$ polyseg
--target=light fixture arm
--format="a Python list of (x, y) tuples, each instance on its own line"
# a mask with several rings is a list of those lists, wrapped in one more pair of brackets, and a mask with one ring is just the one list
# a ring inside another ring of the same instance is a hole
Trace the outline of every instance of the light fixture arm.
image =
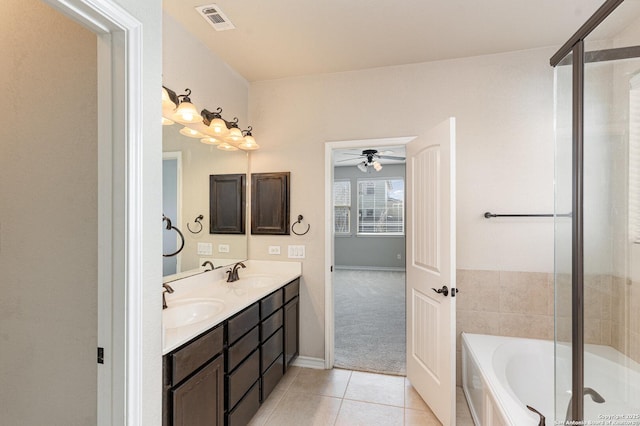
[[(181, 104), (181, 102), (191, 102), (190, 98), (189, 97), (192, 92), (191, 89), (187, 88), (185, 90), (186, 94), (180, 95), (177, 96), (177, 97)], [(181, 98), (183, 99), (180, 99)]]

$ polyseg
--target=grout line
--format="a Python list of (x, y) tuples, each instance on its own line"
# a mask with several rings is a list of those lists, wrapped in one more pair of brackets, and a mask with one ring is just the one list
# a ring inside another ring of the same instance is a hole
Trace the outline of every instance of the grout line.
[(347, 381), (347, 385), (346, 385), (342, 396), (341, 399), (345, 399), (347, 390), (349, 386), (351, 379), (353, 375), (353, 371), (349, 370), (345, 370), (348, 371), (349, 371), (349, 377)]

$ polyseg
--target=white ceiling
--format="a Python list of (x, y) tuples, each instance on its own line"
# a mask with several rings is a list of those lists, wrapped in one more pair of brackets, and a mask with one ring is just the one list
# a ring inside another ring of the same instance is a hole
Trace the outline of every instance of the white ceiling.
[(480, 55), (549, 46), (559, 46), (567, 40), (605, 0), (406, 0), (392, 1), (370, 0), (216, 0), (218, 5), (235, 26), (235, 30), (216, 32), (193, 7), (210, 3), (205, 0), (164, 0), (164, 10), (249, 81), (255, 81), (323, 73), (339, 72)]

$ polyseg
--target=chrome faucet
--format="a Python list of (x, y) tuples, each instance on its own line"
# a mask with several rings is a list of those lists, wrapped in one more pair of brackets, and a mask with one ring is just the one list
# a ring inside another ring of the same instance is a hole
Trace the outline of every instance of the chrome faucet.
[[(214, 266), (212, 262), (210, 261), (206, 261), (200, 266), (205, 267), (205, 272), (208, 271), (212, 271), (214, 268)], [(206, 269), (206, 267), (207, 265), (211, 267), (211, 269)]]
[[(583, 391), (583, 395), (589, 395), (594, 402), (599, 403), (604, 403), (605, 399), (595, 390), (589, 387), (585, 387)], [(573, 394), (569, 401), (568, 407), (567, 408), (565, 424), (569, 424), (572, 420), (572, 402)]]
[(233, 267), (233, 268), (227, 270), (226, 272), (228, 275), (227, 282), (234, 282), (239, 280), (238, 270), (240, 267), (245, 268), (247, 267), (241, 262), (237, 262)]
[(171, 294), (174, 293), (174, 289), (166, 283), (162, 285), (164, 289), (163, 288), (162, 297), (163, 306), (162, 304), (163, 309), (167, 309), (166, 294), (167, 292)]

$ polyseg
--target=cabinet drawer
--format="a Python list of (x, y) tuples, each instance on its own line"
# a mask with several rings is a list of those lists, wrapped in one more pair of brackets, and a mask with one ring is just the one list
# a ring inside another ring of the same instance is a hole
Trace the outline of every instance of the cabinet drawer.
[(259, 379), (260, 372), (260, 368), (259, 364), (260, 360), (259, 352), (257, 349), (252, 355), (243, 362), (240, 365), (235, 371), (227, 376), (227, 399), (228, 403), (227, 407), (231, 410), (238, 402), (251, 386)]
[(262, 397), (261, 401), (264, 402), (268, 397), (283, 376), (284, 360), (284, 356), (280, 355), (276, 360), (264, 373), (262, 379)]
[(298, 277), (296, 280), (288, 284), (284, 287), (284, 301), (285, 303), (289, 301), (295, 297), (299, 295), (299, 288), (300, 280)]
[(263, 342), (269, 338), (275, 331), (283, 325), (283, 314), (282, 309), (278, 310), (272, 315), (261, 323), (262, 330), (261, 337), (261, 342)]
[(222, 352), (223, 346), (223, 326), (218, 326), (196, 340), (171, 354), (171, 384), (175, 385), (218, 354)]
[(238, 339), (254, 327), (259, 323), (259, 307), (257, 302), (245, 310), (233, 317), (227, 323), (227, 341), (229, 345), (233, 344)]
[(259, 345), (259, 329), (256, 325), (256, 327), (239, 340), (229, 348), (227, 353), (228, 367), (227, 371), (231, 371)]
[(257, 381), (248, 393), (228, 415), (227, 418), (227, 426), (246, 426), (254, 415), (258, 410), (260, 406), (260, 399), (259, 384)]
[(279, 290), (264, 298), (260, 301), (261, 313), (261, 319), (265, 319), (278, 309), (283, 306), (283, 295), (282, 290)]
[(281, 355), (283, 351), (283, 329), (280, 329), (262, 345), (262, 351), (261, 349), (262, 357), (262, 370), (263, 372), (275, 361), (277, 357)]

